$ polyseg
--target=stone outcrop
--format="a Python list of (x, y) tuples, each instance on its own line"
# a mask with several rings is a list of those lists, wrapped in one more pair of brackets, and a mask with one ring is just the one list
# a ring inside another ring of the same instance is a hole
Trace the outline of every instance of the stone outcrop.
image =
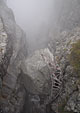
[[(24, 84), (27, 90), (28, 88), (29, 92), (33, 93), (34, 94), (39, 94), (37, 95), (43, 94), (47, 95), (51, 92), (49, 92), (50, 84), (50, 77), (52, 73), (52, 70), (50, 66), (48, 65), (54, 63), (54, 59), (53, 55), (49, 50), (48, 48), (44, 48), (46, 49), (42, 49), (35, 52), (31, 57), (29, 56), (26, 61), (24, 61), (21, 67), (22, 71), (24, 74), (23, 73)], [(30, 86), (29, 84), (30, 82)]]
[[(27, 59), (23, 61), (22, 65), (21, 66), (22, 73), (23, 79), (23, 83), (26, 90), (30, 93), (29, 100), (29, 104), (33, 103), (35, 104), (31, 106), (35, 109), (30, 113), (36, 112), (36, 113), (38, 112), (43, 113), (48, 112), (45, 110), (48, 110), (51, 105), (54, 101), (59, 95), (62, 89), (62, 81), (63, 75), (59, 66), (55, 60), (53, 55), (48, 48), (44, 48), (46, 49), (43, 49), (35, 51), (35, 53), (31, 56), (27, 57)], [(28, 103), (26, 100), (25, 108), (28, 104)], [(36, 108), (38, 111), (35, 111)], [(36, 104), (36, 107), (35, 106)]]
[[(79, 82), (80, 78), (78, 74), (73, 70), (73, 68), (70, 63), (69, 56), (71, 51), (70, 51), (72, 47), (72, 44), (78, 41), (79, 39), (80, 41), (80, 28), (78, 27), (76, 27), (76, 28), (69, 32), (65, 31), (63, 31), (63, 32), (59, 34), (59, 39), (57, 36), (57, 40), (56, 38), (54, 42), (54, 39), (52, 44), (52, 41), (51, 44), (49, 46), (50, 50), (52, 51), (54, 55), (56, 60), (59, 64), (62, 69), (63, 73), (63, 89), (59, 97), (53, 102), (53, 106), (52, 108), (57, 112), (62, 113), (66, 113), (64, 112), (71, 113), (69, 112), (73, 113), (75, 112), (79, 113), (80, 111), (80, 97), (79, 99), (80, 91), (80, 86), (78, 80)], [(55, 48), (54, 50), (53, 45), (55, 43)]]
[(27, 54), (27, 49), (26, 36), (25, 34), (16, 23), (14, 17), (12, 10), (8, 8), (3, 0), (0, 0), (0, 112), (3, 113), (15, 113), (13, 112), (19, 113), (22, 108), (22, 107), (24, 103), (25, 91), (22, 85), (21, 84), (20, 71), (20, 67), (22, 60), (26, 58)]

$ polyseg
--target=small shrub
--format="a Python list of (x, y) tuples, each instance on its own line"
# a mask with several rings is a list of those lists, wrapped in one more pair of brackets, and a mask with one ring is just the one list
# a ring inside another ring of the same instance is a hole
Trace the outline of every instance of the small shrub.
[(70, 97), (66, 96), (65, 100), (62, 101), (62, 104), (58, 105), (58, 112), (61, 113), (75, 113), (72, 111), (67, 111), (65, 108), (65, 107), (67, 104), (69, 98)]

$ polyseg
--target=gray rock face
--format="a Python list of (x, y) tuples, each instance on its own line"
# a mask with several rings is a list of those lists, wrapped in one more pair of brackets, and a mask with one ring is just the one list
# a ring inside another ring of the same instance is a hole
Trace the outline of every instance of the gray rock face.
[[(75, 28), (72, 32), (68, 33), (65, 31), (59, 34), (60, 39), (57, 39), (49, 45), (49, 49), (53, 52), (51, 53), (48, 48), (37, 51), (31, 56), (28, 57), (30, 58), (26, 58), (27, 56), (27, 49), (26, 36), (24, 32), (16, 24), (13, 13), (12, 13), (11, 9), (8, 8), (3, 0), (0, 0), (0, 112), (7, 113), (19, 113), (23, 110), (24, 101), (26, 93), (25, 94), (25, 89), (31, 93), (33, 94), (27, 96), (32, 96), (29, 101), (31, 106), (28, 107), (33, 107), (30, 112), (33, 113), (32, 110), (36, 112), (35, 108), (39, 110), (36, 111), (42, 110), (39, 101), (40, 103), (40, 98), (38, 98), (39, 96), (44, 95), (45, 95), (45, 97), (50, 94), (51, 84), (50, 77), (53, 71), (56, 69), (54, 63), (54, 59), (59, 63), (63, 71), (64, 76), (64, 80), (63, 89), (59, 96), (53, 103), (53, 104), (52, 108), (56, 111), (60, 113), (61, 112), (57, 110), (56, 106), (58, 105), (58, 109), (62, 104), (62, 107), (64, 107), (63, 111), (70, 111), (80, 113), (80, 84), (78, 83), (77, 83), (79, 78), (75, 72), (73, 72), (73, 69), (70, 64), (67, 55), (71, 53), (70, 52), (71, 44), (80, 39), (80, 28)], [(29, 104), (26, 101), (27, 105)], [(34, 108), (34, 103), (35, 103), (35, 107)], [(44, 110), (43, 112), (40, 113), (44, 113)]]
[(0, 63), (2, 61), (2, 57), (3, 58), (6, 51), (7, 41), (7, 35), (3, 27), (3, 24), (1, 18), (0, 19)]
[[(27, 109), (30, 110), (30, 111), (30, 113), (36, 112), (34, 113), (40, 112), (41, 113), (46, 113), (46, 109), (47, 110), (50, 112), (50, 108), (49, 108), (50, 106), (47, 105), (52, 104), (51, 103), (55, 100), (53, 99), (57, 98), (61, 90), (62, 86), (62, 78), (61, 80), (62, 75), (61, 71), (58, 66), (58, 65), (56, 66), (55, 60), (53, 55), (48, 48), (44, 48), (46, 49), (43, 49), (36, 51), (35, 52), (32, 56), (30, 56), (25, 60), (24, 61), (21, 66), (22, 71), (23, 81), (25, 87), (27, 91), (31, 93), (34, 96), (32, 97), (33, 96), (29, 97), (33, 99), (28, 99), (32, 102), (29, 102), (29, 103), (31, 106), (32, 104), (31, 109), (28, 108), (25, 110), (27, 111)], [(25, 104), (27, 107), (28, 103), (28, 101), (26, 101)], [(33, 111), (32, 112), (31, 110), (33, 107)], [(39, 97), (37, 98), (34, 97)], [(49, 106), (48, 107), (47, 109), (47, 106)], [(24, 110), (23, 111), (26, 113)], [(35, 110), (36, 108), (36, 111)]]
[[(80, 79), (76, 72), (72, 70), (74, 69), (73, 68), (70, 64), (69, 58), (70, 50), (72, 46), (72, 44), (76, 42), (78, 40), (80, 40), (80, 28), (78, 27), (76, 27), (76, 28), (69, 32), (63, 31), (63, 32), (59, 34), (59, 38), (57, 38), (54, 42), (56, 46), (55, 49), (56, 47), (55, 51), (53, 47), (52, 50), (55, 56), (56, 61), (59, 63), (63, 71), (63, 89), (60, 95), (53, 104), (53, 108), (55, 111), (61, 113), (59, 112), (63, 112), (65, 113), (66, 111), (69, 112), (74, 112), (72, 113), (76, 112), (79, 113), (80, 111), (80, 97), (79, 99), (80, 91), (80, 86), (78, 82)], [(56, 106), (58, 106), (57, 110), (56, 107)], [(50, 47), (52, 47), (51, 45)]]
[[(23, 73), (24, 84), (27, 90), (28, 89), (31, 93), (38, 94), (47, 94), (45, 95), (49, 94), (49, 92), (50, 84), (49, 84), (51, 73), (51, 67), (49, 65), (50, 62), (52, 64), (54, 62), (54, 58), (52, 54), (49, 50), (48, 48), (44, 49), (43, 49), (35, 52), (31, 57), (27, 58), (27, 61), (26, 59), (25, 63), (22, 64), (22, 70), (24, 74)], [(29, 84), (30, 82), (30, 86)]]
[(15, 113), (13, 112), (19, 113), (22, 109), (24, 103), (25, 91), (22, 85), (21, 85), (20, 68), (21, 62), (26, 58), (27, 54), (27, 50), (26, 36), (24, 32), (20, 29), (18, 25), (17, 26), (12, 12), (11, 9), (8, 8), (3, 0), (0, 0), (0, 110), (4, 112), (5, 113)]

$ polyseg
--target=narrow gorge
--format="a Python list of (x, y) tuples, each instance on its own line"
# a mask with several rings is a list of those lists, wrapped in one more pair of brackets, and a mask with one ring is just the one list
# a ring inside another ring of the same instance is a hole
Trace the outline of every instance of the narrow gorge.
[[(30, 43), (28, 40), (28, 35), (20, 28), (15, 19), (12, 9), (8, 8), (8, 7), (5, 0), (0, 0), (0, 113), (80, 113), (80, 21), (80, 10), (80, 4), (79, 0), (65, 0), (55, 1), (55, 10), (56, 14), (54, 18), (56, 22), (52, 21), (52, 25), (50, 29), (48, 30), (44, 30), (46, 27), (41, 28), (43, 34), (39, 34), (38, 38), (42, 40), (37, 40), (35, 44), (33, 40), (33, 45), (29, 45)], [(47, 37), (46, 42), (44, 37)], [(38, 48), (36, 47), (39, 46)]]

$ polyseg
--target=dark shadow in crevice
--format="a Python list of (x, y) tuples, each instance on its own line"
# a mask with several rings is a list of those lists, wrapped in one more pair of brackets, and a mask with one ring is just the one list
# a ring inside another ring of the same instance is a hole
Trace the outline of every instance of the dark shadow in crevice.
[[(55, 113), (52, 109), (50, 104), (49, 104), (45, 106), (43, 104), (43, 107), (41, 107), (40, 101), (36, 100), (38, 99), (35, 100), (35, 95), (29, 94), (31, 93), (26, 92), (25, 103), (23, 107), (23, 109), (21, 113)], [(34, 100), (36, 101), (31, 101)], [(36, 96), (38, 96), (37, 94)]]

